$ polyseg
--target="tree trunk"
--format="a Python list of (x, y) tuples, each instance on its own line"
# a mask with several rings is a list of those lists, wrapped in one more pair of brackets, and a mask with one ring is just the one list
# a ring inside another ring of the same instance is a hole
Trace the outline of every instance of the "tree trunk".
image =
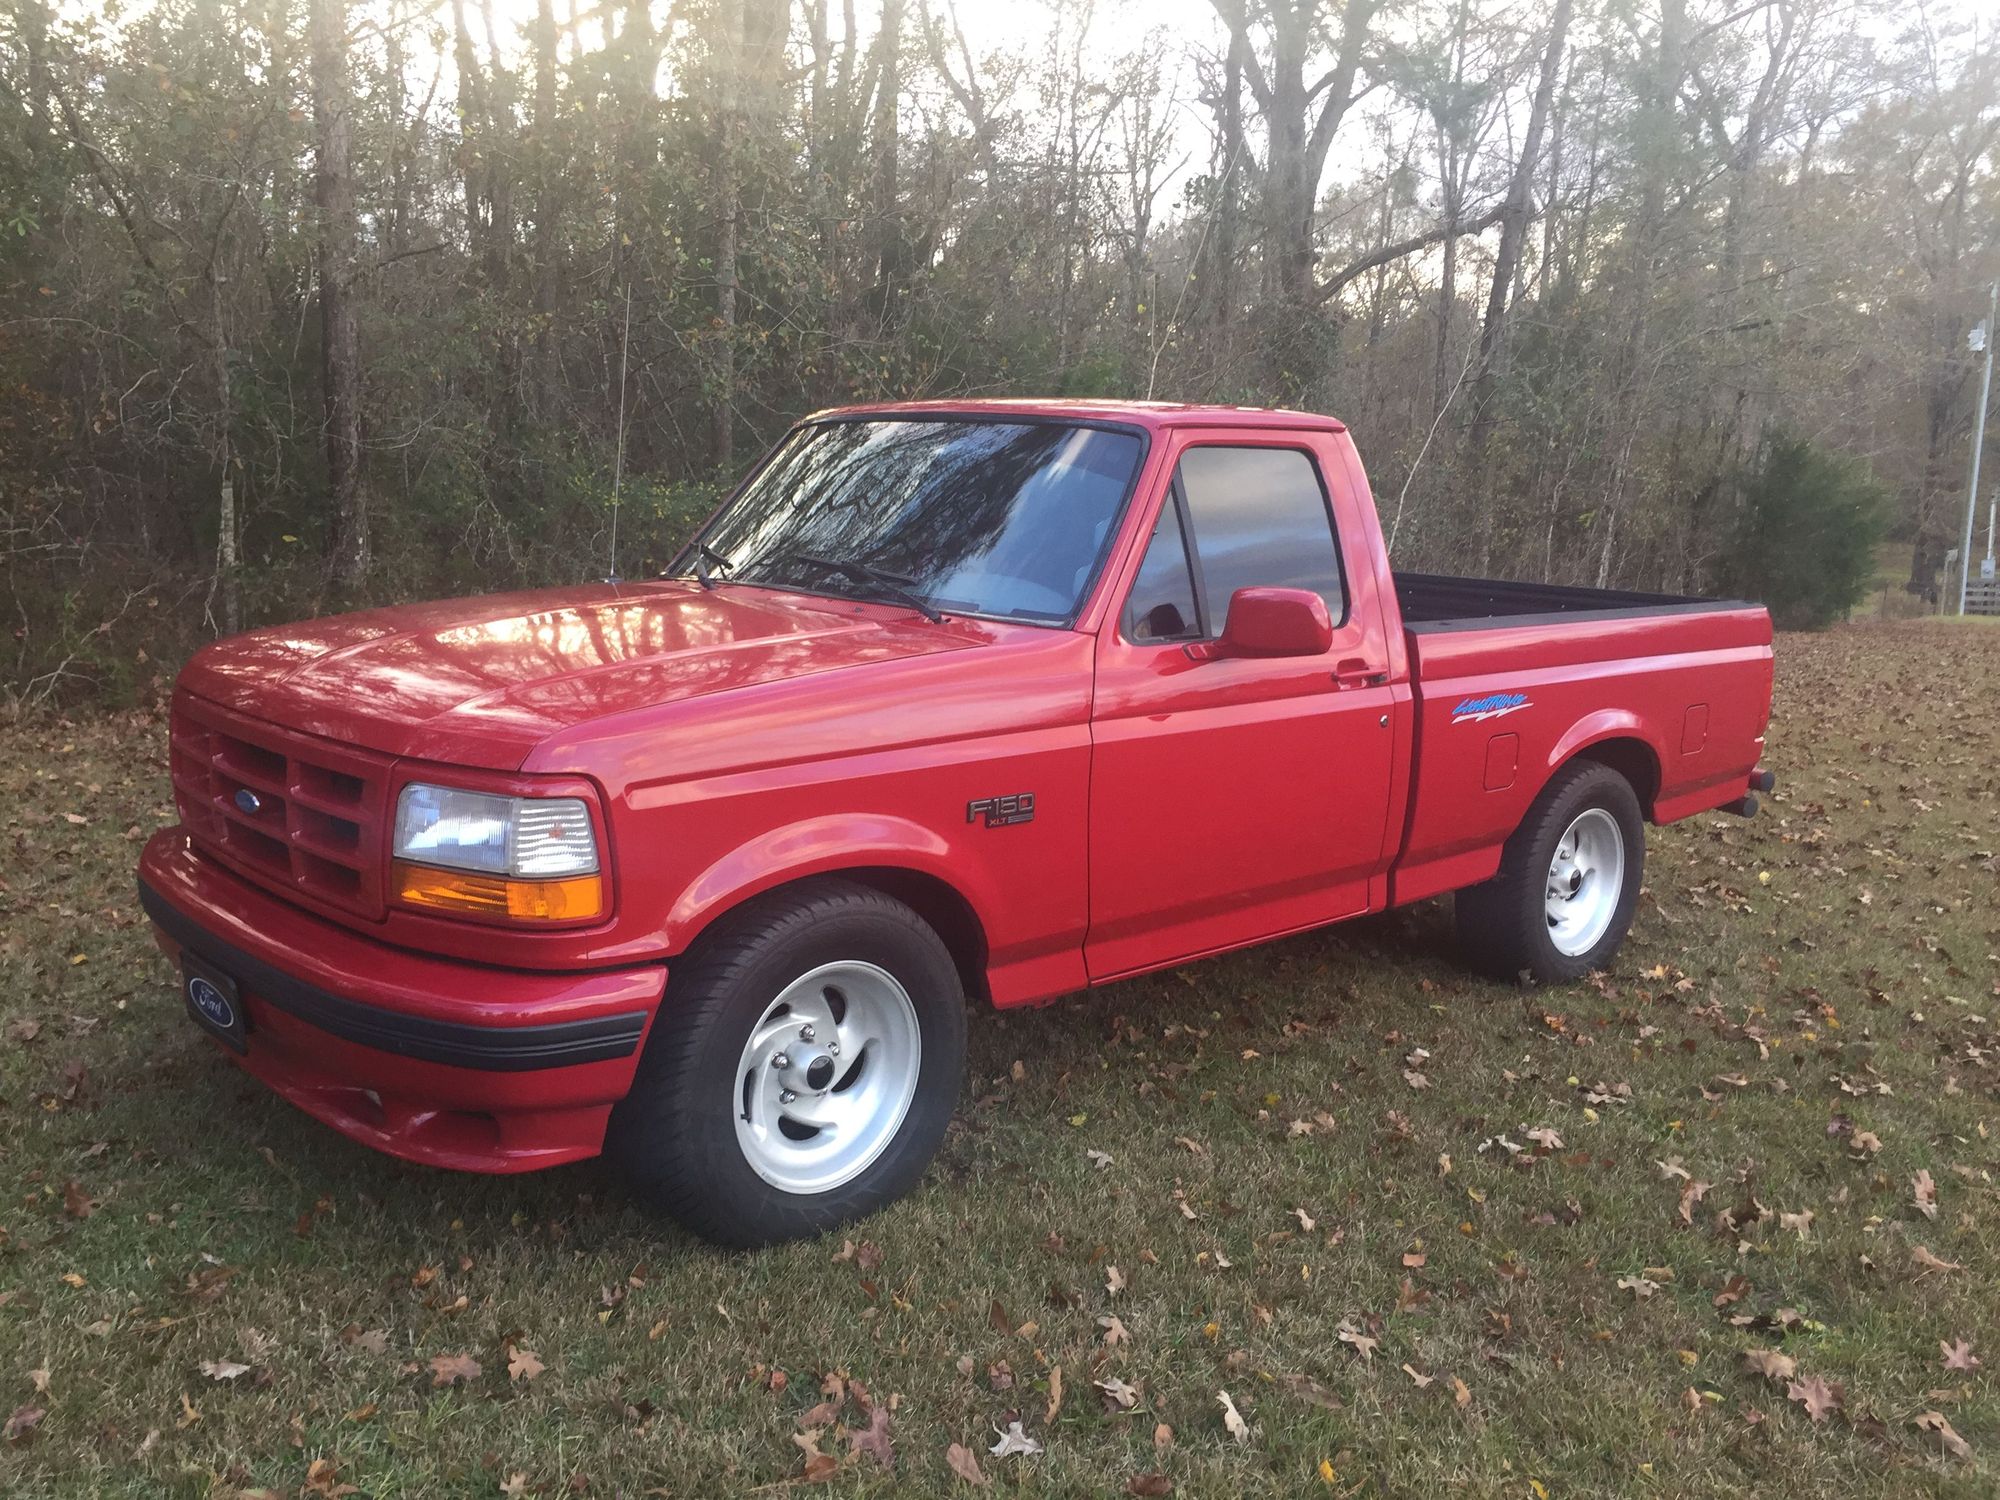
[(365, 585), (371, 562), (369, 508), (361, 472), (359, 337), (352, 295), (357, 234), (352, 167), (352, 112), (346, 71), (345, 0), (312, 0), (310, 19), (311, 78), (315, 136), (315, 200), (318, 220), (317, 273), (320, 306), (323, 419), (333, 526), (331, 578), (340, 590), (352, 593)]
[(725, 469), (733, 463), (738, 239), (741, 204), (737, 159), (742, 131), (740, 115), (742, 84), (741, 74), (750, 0), (729, 0), (722, 15), (715, 55), (718, 83), (716, 185), (719, 232), (715, 261), (717, 334), (716, 391), (711, 410), (711, 446), (713, 463)]
[(873, 301), (878, 318), (893, 318), (894, 304), (902, 290), (907, 254), (899, 201), (899, 106), (901, 90), (900, 55), (904, 0), (883, 0), (880, 27), (877, 39), (878, 63), (871, 146), (874, 154), (874, 196), (876, 275)]
[(561, 210), (561, 184), (556, 137), (557, 127), (558, 37), (552, 0), (538, 0), (534, 37), (535, 67), (534, 137), (538, 185), (535, 211), (534, 278), (536, 411), (544, 421), (552, 417), (556, 391), (555, 331), (559, 251), (558, 227)]
[(1483, 496), (1476, 510), (1481, 576), (1490, 571), (1496, 489), (1483, 481), (1484, 453), (1498, 415), (1493, 401), (1506, 364), (1506, 322), (1508, 306), (1529, 224), (1533, 174), (1550, 113), (1572, 8), (1572, 0), (1556, 0), (1526, 133), (1509, 185), (1491, 285), (1480, 336), (1473, 400), (1473, 420), (1462, 470)]
[(1215, 335), (1226, 343), (1235, 325), (1240, 296), (1238, 289), (1241, 183), (1246, 146), (1242, 104), (1245, 62), (1249, 46), (1243, 0), (1235, 0), (1233, 7), (1224, 12), (1229, 35), (1220, 108), (1222, 168), (1217, 184), (1214, 226), (1208, 277), (1210, 298), (1209, 319)]

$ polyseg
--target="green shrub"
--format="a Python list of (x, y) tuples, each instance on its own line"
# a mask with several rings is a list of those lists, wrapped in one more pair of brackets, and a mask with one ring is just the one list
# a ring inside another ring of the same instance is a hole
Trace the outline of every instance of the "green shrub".
[(1874, 550), (1886, 527), (1888, 495), (1861, 461), (1820, 448), (1803, 438), (1777, 431), (1766, 438), (1755, 462), (1741, 478), (1741, 505), (1722, 570), (1726, 589), (1766, 604), (1781, 629), (1820, 629), (1846, 616), (1866, 593), (1875, 570)]

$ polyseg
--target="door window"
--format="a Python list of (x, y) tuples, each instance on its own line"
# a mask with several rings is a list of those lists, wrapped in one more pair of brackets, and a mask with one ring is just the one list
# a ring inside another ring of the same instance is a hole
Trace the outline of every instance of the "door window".
[(1301, 450), (1272, 447), (1201, 446), (1188, 449), (1180, 459), (1176, 482), (1192, 537), (1202, 636), (1212, 639), (1221, 633), (1233, 592), (1244, 587), (1298, 587), (1320, 593), (1335, 624), (1345, 620), (1346, 602), (1328, 503), (1311, 458)]
[(1163, 505), (1129, 598), (1125, 633), (1131, 641), (1143, 643), (1199, 638), (1199, 616), (1178, 503), (1171, 494)]

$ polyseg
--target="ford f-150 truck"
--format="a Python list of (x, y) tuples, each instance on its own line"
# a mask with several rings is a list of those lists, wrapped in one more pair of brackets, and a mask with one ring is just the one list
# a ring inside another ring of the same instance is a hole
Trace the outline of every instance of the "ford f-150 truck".
[(244, 1068), (320, 1121), (396, 1156), (447, 1167), (510, 1173), (610, 1152), (644, 1195), (708, 1238), (742, 1246), (818, 1232), (910, 1190), (945, 1133), (961, 1085), (967, 997), (1013, 1007), (1449, 891), (1468, 960), (1504, 980), (1567, 981), (1611, 962), (1641, 888), (1644, 826), (1719, 808), (1754, 812), (1773, 676), (1769, 615), (1748, 603), (1392, 573), (1365, 474), (1345, 427), (1323, 415), (1163, 404), (986, 401), (836, 409), (800, 422), (685, 547), (669, 576), (370, 611), (253, 631), (206, 647), (183, 670), (172, 701), (170, 765), (180, 822), (146, 844), (139, 889), (191, 1016)]

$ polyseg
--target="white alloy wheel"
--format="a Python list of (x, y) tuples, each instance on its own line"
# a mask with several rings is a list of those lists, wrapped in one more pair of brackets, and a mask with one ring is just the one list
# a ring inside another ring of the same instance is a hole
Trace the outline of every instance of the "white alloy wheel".
[(1625, 841), (1617, 820), (1605, 809), (1592, 806), (1578, 815), (1559, 840), (1547, 877), (1545, 907), (1550, 938), (1557, 951), (1569, 958), (1589, 952), (1603, 937), (1614, 919), (1623, 890), (1625, 870)]
[(839, 1187), (863, 1173), (894, 1139), (909, 1112), (921, 1071), (921, 1038), (916, 1009), (905, 987), (889, 972), (871, 963), (851, 960), (820, 965), (787, 985), (766, 1009), (745, 1043), (736, 1075), (736, 1139), (749, 1166), (768, 1184), (792, 1194), (823, 1193)]

